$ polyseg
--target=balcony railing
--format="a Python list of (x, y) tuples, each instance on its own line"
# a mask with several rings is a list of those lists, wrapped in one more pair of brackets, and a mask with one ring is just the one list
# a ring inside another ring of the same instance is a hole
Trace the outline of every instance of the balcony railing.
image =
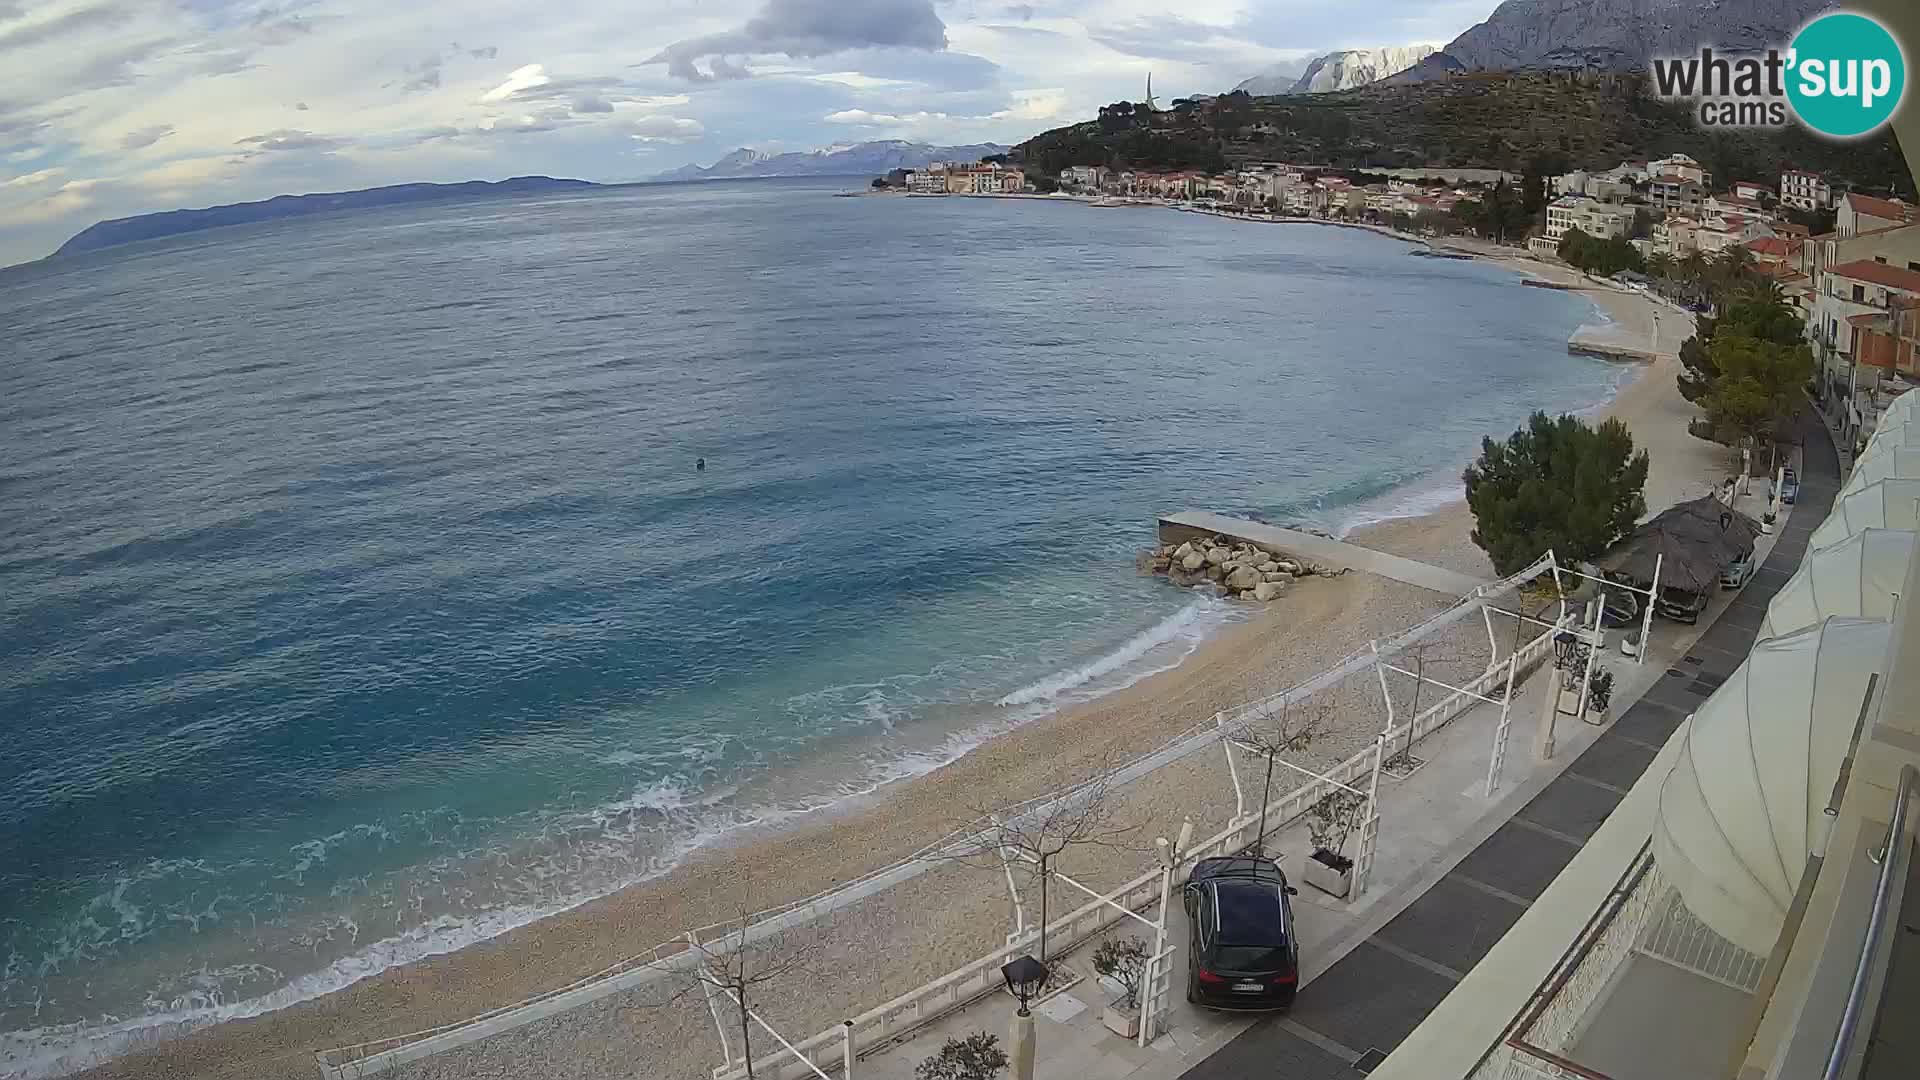
[(1870, 1003), (1880, 998), (1879, 987), (1874, 986), (1877, 969), (1882, 980), (1885, 974), (1878, 961), (1891, 917), (1894, 888), (1905, 881), (1914, 841), (1906, 823), (1915, 788), (1920, 785), (1920, 769), (1909, 763), (1901, 771), (1884, 841), (1870, 856), (1879, 866), (1866, 930), (1834, 1042), (1823, 1074), (1824, 1080), (1843, 1080), (1852, 1064), (1856, 1039)]

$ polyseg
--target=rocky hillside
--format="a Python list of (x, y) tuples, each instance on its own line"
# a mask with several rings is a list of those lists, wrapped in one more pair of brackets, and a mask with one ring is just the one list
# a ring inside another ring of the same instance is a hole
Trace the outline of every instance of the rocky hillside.
[(1686, 109), (1653, 98), (1644, 73), (1541, 72), (1468, 73), (1439, 82), (1398, 85), (1379, 83), (1341, 93), (1269, 98), (1223, 97), (1196, 109), (1122, 115), (1105, 109), (1099, 119), (1043, 133), (1016, 148), (1022, 159), (1046, 173), (1074, 164), (1102, 164), (1119, 167), (1216, 169), (1252, 161), (1290, 161), (1348, 168), (1469, 167), (1521, 171), (1531, 164), (1545, 171), (1611, 167), (1627, 159), (1647, 159), (1681, 151), (1699, 158), (1722, 179), (1775, 177), (1784, 165), (1820, 170), (1869, 190), (1912, 189), (1891, 134), (1848, 145), (1821, 140), (1795, 126), (1779, 131), (1703, 132)]
[(1437, 45), (1420, 45), (1337, 51), (1316, 58), (1309, 63), (1302, 74), (1282, 85), (1278, 79), (1257, 76), (1243, 82), (1235, 88), (1259, 96), (1286, 94), (1322, 93), (1353, 89), (1381, 80), (1411, 67), (1439, 50)]
[(1645, 67), (1649, 56), (1686, 55), (1706, 44), (1732, 53), (1784, 45), (1794, 30), (1819, 11), (1836, 6), (1837, 0), (1505, 0), (1486, 20), (1460, 34), (1441, 51), (1393, 78), (1398, 82), (1428, 81), (1461, 71), (1561, 68), (1594, 68), (1619, 71)]

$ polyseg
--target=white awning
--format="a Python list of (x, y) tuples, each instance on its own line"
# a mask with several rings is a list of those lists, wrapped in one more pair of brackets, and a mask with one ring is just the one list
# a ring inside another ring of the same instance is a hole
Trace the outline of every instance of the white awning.
[(1832, 546), (1868, 528), (1920, 530), (1920, 478), (1882, 480), (1840, 496), (1825, 520), (1812, 534), (1809, 541), (1809, 551)]
[(1693, 714), (1683, 751), (1663, 783), (1653, 841), (1655, 860), (1695, 916), (1724, 938), (1761, 956), (1772, 950), (1809, 855), (1824, 848), (1827, 820), (1824, 811), (1848, 748), (1869, 676), (1884, 663), (1890, 627), (1883, 621), (1835, 618), (1798, 632), (1758, 642), (1749, 657)]
[(1913, 423), (1910, 414), (1907, 420), (1888, 424), (1884, 416), (1861, 453), (1860, 457), (1870, 456), (1882, 448), (1893, 447), (1920, 447), (1920, 424)]
[(1884, 411), (1876, 426), (1876, 435), (1895, 425), (1909, 423), (1916, 415), (1920, 415), (1920, 389), (1905, 392), (1894, 399)]
[(1841, 493), (1853, 492), (1885, 479), (1920, 479), (1920, 449), (1882, 444), (1878, 450), (1857, 459)]
[(1916, 547), (1916, 535), (1911, 531), (1869, 528), (1832, 546), (1809, 551), (1795, 574), (1774, 597), (1758, 633), (1761, 638), (1775, 637), (1816, 625), (1833, 616), (1860, 617), (1891, 620), (1894, 607), (1893, 593), (1902, 589)]

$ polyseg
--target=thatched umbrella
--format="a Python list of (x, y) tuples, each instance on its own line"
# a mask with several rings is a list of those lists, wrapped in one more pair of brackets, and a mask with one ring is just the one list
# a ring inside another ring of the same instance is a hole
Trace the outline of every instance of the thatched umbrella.
[(1604, 558), (1601, 565), (1616, 576), (1647, 588), (1652, 583), (1657, 559), (1663, 587), (1677, 587), (1698, 593), (1713, 589), (1721, 572), (1737, 558), (1750, 553), (1761, 528), (1754, 519), (1727, 506), (1711, 495), (1672, 506), (1639, 526)]

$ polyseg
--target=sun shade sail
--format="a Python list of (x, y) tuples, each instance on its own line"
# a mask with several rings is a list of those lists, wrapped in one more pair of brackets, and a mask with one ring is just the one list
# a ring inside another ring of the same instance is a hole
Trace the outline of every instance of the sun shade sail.
[(1883, 528), (1909, 530), (1920, 529), (1920, 478), (1881, 480), (1839, 497), (1824, 522), (1816, 528), (1809, 540), (1809, 551), (1829, 547), (1868, 528)]
[(1891, 627), (1879, 620), (1832, 618), (1821, 624), (1757, 643), (1748, 659), (1698, 708), (1686, 730), (1684, 749), (1663, 783), (1653, 841), (1655, 859), (1690, 911), (1721, 937), (1762, 956), (1771, 952), (1808, 856), (1824, 845), (1825, 809), (1848, 749), (1868, 678), (1883, 663)]
[(1873, 451), (1857, 459), (1842, 490), (1843, 495), (1864, 489), (1872, 484), (1888, 479), (1920, 479), (1920, 448), (1896, 446), (1891, 443), (1883, 443)]
[(1909, 530), (1867, 529), (1837, 544), (1808, 552), (1797, 571), (1773, 598), (1758, 634), (1762, 638), (1778, 636), (1815, 625), (1832, 616), (1860, 617), (1890, 620), (1894, 609), (1893, 593), (1901, 590), (1915, 549), (1915, 534)]

